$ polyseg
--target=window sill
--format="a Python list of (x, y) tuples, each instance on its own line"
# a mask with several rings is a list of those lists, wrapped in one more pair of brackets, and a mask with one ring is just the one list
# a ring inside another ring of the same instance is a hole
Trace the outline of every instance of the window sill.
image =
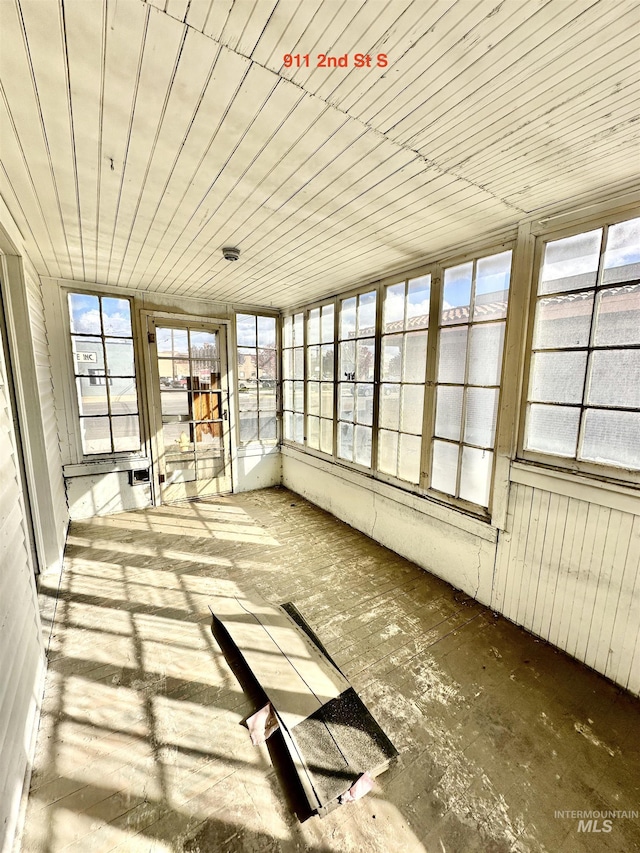
[(561, 470), (539, 463), (515, 461), (511, 464), (510, 478), (512, 482), (596, 504), (613, 509), (640, 515), (640, 489), (632, 486), (625, 486), (584, 474)]
[(147, 457), (127, 457), (118, 459), (103, 459), (92, 461), (88, 461), (76, 464), (70, 464), (63, 466), (63, 474), (65, 478), (123, 472), (145, 469), (150, 467), (152, 461)]

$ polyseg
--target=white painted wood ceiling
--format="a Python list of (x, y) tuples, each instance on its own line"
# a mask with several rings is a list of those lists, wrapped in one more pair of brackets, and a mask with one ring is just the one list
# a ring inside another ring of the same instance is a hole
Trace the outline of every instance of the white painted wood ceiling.
[[(584, 198), (602, 189), (627, 186), (638, 176), (638, 47), (640, 3), (632, 0), (199, 0), (0, 0), (1, 161), (0, 192), (23, 234), (30, 257), (41, 275), (204, 298), (284, 308), (415, 266), (429, 255), (513, 223), (550, 204)], [(321, 53), (349, 57), (347, 68), (316, 67)], [(283, 54), (309, 54), (309, 67), (283, 67)], [(228, 244), (242, 249), (238, 263), (223, 261), (221, 248)], [(354, 68), (355, 53), (370, 54), (373, 67)], [(379, 52), (388, 55), (388, 67), (375, 66)]]

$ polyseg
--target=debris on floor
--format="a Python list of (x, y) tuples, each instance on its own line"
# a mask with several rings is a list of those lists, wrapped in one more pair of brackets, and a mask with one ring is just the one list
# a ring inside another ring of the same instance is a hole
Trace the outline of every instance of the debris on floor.
[(374, 779), (390, 766), (398, 756), (397, 751), (292, 602), (278, 607), (255, 595), (249, 598), (219, 598), (211, 608), (213, 619), (213, 632), (242, 687), (257, 703), (259, 709), (245, 721), (254, 745), (264, 743), (275, 731), (280, 734), (311, 812), (324, 816), (339, 805), (358, 800), (372, 789)]

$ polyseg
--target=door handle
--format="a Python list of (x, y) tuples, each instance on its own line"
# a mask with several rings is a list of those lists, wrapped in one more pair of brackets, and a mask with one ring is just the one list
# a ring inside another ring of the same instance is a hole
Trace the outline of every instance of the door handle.
[(225, 422), (228, 418), (228, 413), (226, 409), (224, 409), (222, 415), (224, 421), (225, 419)]

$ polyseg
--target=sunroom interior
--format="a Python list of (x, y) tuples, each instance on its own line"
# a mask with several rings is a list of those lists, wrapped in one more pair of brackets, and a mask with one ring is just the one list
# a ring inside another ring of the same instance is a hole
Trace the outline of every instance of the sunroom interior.
[[(136, 550), (170, 563), (187, 559), (179, 538), (200, 537), (187, 561), (202, 568), (202, 602), (223, 578), (247, 595), (254, 588), (277, 603), (295, 594), (339, 650), (346, 642), (330, 618), (377, 587), (399, 601), (411, 597), (387, 575), (386, 563), (411, 576), (414, 600), (445, 590), (502, 625), (505, 645), (534, 642), (583, 684), (585, 702), (605, 695), (619, 713), (616, 733), (573, 727), (571, 736), (617, 762), (638, 721), (640, 672), (640, 216), (637, 50), (640, 6), (631, 0), (545, 2), (329, 0), (5, 0), (0, 6), (1, 159), (0, 202), (1, 441), (0, 446), (0, 850), (172, 850), (221, 849), (241, 849), (338, 851), (393, 841), (415, 851), (595, 849), (548, 814), (547, 841), (531, 815), (521, 823), (466, 822), (464, 837), (440, 813), (429, 826), (389, 797), (379, 840), (355, 817), (335, 817), (303, 836), (242, 835), (243, 815), (234, 813), (214, 839), (203, 811), (179, 829), (145, 835), (146, 824), (101, 837), (82, 803), (68, 811), (87, 818), (85, 830), (59, 837), (32, 806), (38, 731), (46, 731), (47, 683), (56, 684), (56, 639), (69, 630), (72, 584), (83, 571), (106, 582), (117, 561), (89, 553), (117, 541), (134, 576)], [(640, 793), (637, 746), (632, 761), (602, 800), (607, 808), (630, 809)], [(268, 582), (259, 569), (288, 539), (297, 560), (276, 554)], [(616, 825), (627, 846), (640, 841), (636, 822)], [(480, 668), (505, 667), (502, 645)], [(239, 566), (218, 575), (216, 555)], [(384, 703), (372, 693), (371, 711), (385, 717)], [(113, 618), (128, 609), (114, 593)], [(428, 688), (413, 681), (419, 705)], [(590, 808), (588, 793), (571, 808)], [(384, 627), (363, 646), (376, 647)]]

